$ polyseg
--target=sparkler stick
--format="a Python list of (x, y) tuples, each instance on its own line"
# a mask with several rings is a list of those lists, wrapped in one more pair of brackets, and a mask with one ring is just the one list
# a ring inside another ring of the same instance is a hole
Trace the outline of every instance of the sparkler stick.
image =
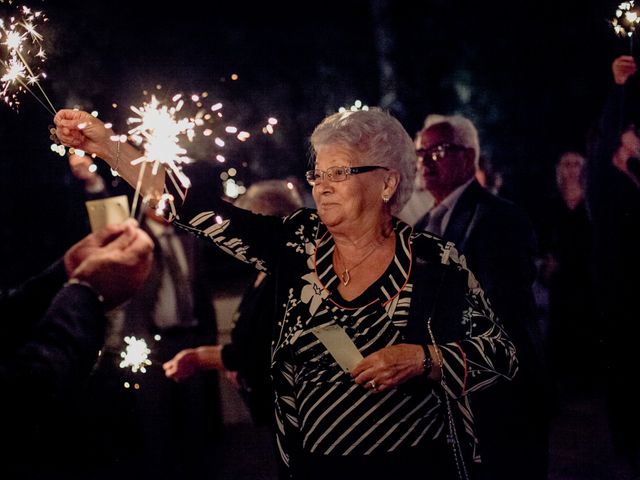
[[(139, 172), (138, 179), (136, 184), (135, 193), (133, 198), (132, 205), (131, 218), (136, 218), (135, 214), (139, 195), (146, 166), (147, 162), (143, 161)], [(144, 207), (141, 207), (141, 211), (142, 209)]]
[[(38, 87), (48, 104), (50, 108), (49, 112), (55, 116), (57, 110), (54, 106), (37, 79), (37, 76), (33, 72), (28, 64), (20, 52), (16, 50), (16, 53), (31, 76), (34, 80), (34, 84)], [(29, 90), (36, 99), (42, 104), (44, 103), (30, 90)]]

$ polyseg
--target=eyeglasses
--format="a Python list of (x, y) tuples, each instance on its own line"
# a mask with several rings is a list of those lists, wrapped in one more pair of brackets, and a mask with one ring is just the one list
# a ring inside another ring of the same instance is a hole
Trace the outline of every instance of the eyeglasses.
[(461, 145), (445, 143), (442, 143), (429, 148), (421, 148), (416, 150), (416, 155), (420, 158), (425, 159), (429, 159), (435, 162), (443, 159), (449, 152), (465, 150), (467, 148)]
[(341, 182), (347, 180), (350, 174), (352, 175), (364, 173), (378, 169), (389, 170), (387, 167), (381, 166), (359, 166), (355, 167), (343, 166), (336, 166), (328, 168), (326, 171), (320, 170), (310, 170), (305, 173), (305, 177), (308, 183), (313, 186), (319, 181), (324, 181), (325, 177), (332, 182)]

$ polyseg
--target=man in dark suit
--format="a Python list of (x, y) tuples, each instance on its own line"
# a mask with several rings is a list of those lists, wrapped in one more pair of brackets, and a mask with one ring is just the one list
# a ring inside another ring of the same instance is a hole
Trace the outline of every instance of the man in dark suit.
[(527, 216), (515, 205), (488, 192), (475, 179), (480, 153), (477, 130), (469, 120), (460, 116), (430, 115), (416, 138), (419, 171), (425, 186), (435, 199), (434, 207), (417, 223), (415, 228), (429, 231), (455, 243), (480, 282), (500, 321), (516, 346), (521, 369), (512, 383), (503, 383), (495, 389), (474, 395), (472, 402), (477, 421), (482, 458), (481, 479), (546, 479), (548, 446), (548, 388), (544, 370), (542, 337), (535, 318), (532, 286), (535, 276), (534, 255), (537, 247), (534, 230)]
[[(222, 429), (222, 416), (217, 372), (204, 372), (180, 384), (167, 380), (161, 365), (181, 350), (203, 344), (217, 343), (217, 325), (213, 304), (214, 276), (219, 273), (215, 268), (223, 254), (186, 232), (177, 230), (150, 209), (146, 209), (140, 226), (152, 239), (155, 247), (151, 272), (147, 281), (131, 300), (111, 316), (104, 352), (89, 382), (86, 417), (89, 432), (98, 432), (95, 439), (102, 448), (92, 448), (89, 468), (97, 468), (107, 475), (136, 474), (158, 478), (198, 478), (210, 472)], [(70, 166), (75, 176), (84, 182), (87, 196), (91, 198), (104, 197), (109, 193), (99, 175), (88, 168), (93, 161), (88, 157), (70, 156)], [(143, 372), (120, 367), (121, 353), (126, 347), (124, 338), (132, 336), (147, 343), (150, 363)], [(199, 173), (207, 175), (212, 173), (203, 166)], [(212, 187), (218, 183), (212, 174)]]
[(152, 242), (132, 221), (121, 225), (112, 225), (83, 239), (68, 250), (63, 259), (15, 290), (0, 293), (0, 380), (4, 389), (0, 399), (0, 410), (4, 413), (3, 425), (4, 447), (0, 456), (5, 474), (12, 478), (67, 478), (66, 471), (71, 462), (67, 454), (69, 443), (63, 414), (75, 399), (96, 360), (104, 339), (105, 312), (126, 300), (143, 284), (150, 270)]

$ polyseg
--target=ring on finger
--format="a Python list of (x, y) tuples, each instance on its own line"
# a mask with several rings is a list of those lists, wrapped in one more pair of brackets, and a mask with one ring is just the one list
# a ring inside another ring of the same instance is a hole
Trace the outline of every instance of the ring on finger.
[(368, 383), (372, 390), (376, 390), (377, 385), (376, 384), (375, 380), (371, 379)]

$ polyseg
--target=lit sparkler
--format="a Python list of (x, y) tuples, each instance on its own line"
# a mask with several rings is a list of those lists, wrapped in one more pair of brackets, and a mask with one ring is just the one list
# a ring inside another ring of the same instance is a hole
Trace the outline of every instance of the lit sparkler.
[(133, 373), (137, 372), (146, 373), (146, 366), (150, 366), (152, 363), (149, 357), (150, 351), (145, 340), (143, 339), (138, 339), (133, 336), (128, 336), (123, 339), (127, 345), (120, 355), (123, 360), (119, 363), (120, 368), (130, 368)]
[[(235, 116), (232, 123), (227, 121), (223, 103), (209, 98), (209, 93), (205, 91), (198, 94), (187, 95), (181, 92), (170, 97), (162, 91), (162, 85), (157, 85), (153, 93), (144, 90), (145, 101), (139, 106), (130, 106), (131, 111), (137, 116), (128, 117), (127, 122), (129, 126), (128, 135), (117, 134), (111, 137), (111, 141), (124, 143), (130, 141), (142, 150), (142, 155), (130, 162), (134, 165), (141, 165), (132, 205), (131, 216), (135, 217), (139, 201), (142, 179), (150, 167), (155, 175), (161, 168), (165, 169), (179, 196), (184, 199), (191, 182), (181, 168), (195, 158), (214, 160), (222, 164), (233, 155), (233, 148), (255, 137), (249, 130), (241, 127), (242, 120)], [(241, 181), (233, 178), (238, 171), (231, 166), (228, 171), (220, 174), (225, 193), (233, 199), (247, 191)], [(266, 121), (261, 121), (251, 129), (269, 136), (273, 135), (279, 121), (271, 115)], [(157, 211), (175, 214), (174, 199), (171, 195), (164, 194), (157, 205)], [(56, 143), (53, 137), (52, 151), (62, 156), (66, 153), (65, 147)], [(111, 105), (114, 110), (119, 108), (119, 104), (115, 102)], [(105, 126), (112, 129), (112, 124), (108, 122)], [(148, 198), (142, 200), (143, 209)], [(93, 111), (91, 115), (98, 116), (98, 112)], [(117, 176), (117, 172), (112, 170), (112, 175)]]
[[(47, 77), (45, 73), (38, 70), (47, 57), (42, 46), (43, 36), (37, 29), (39, 24), (48, 21), (47, 17), (40, 11), (34, 11), (25, 6), (18, 7), (18, 15), (12, 16), (7, 20), (0, 18), (0, 46), (2, 46), (0, 60), (0, 67), (4, 67), (4, 72), (0, 78), (0, 92), (5, 102), (11, 107), (17, 108), (19, 104), (18, 95), (24, 91), (28, 92), (50, 113), (55, 115), (56, 110), (49, 98), (40, 84), (39, 79)], [(35, 86), (39, 90), (41, 97), (29, 86)], [(30, 64), (26, 59), (35, 59), (35, 66)]]
[(179, 144), (185, 138), (192, 142), (195, 135), (195, 121), (187, 116), (179, 119), (184, 102), (179, 94), (173, 97), (173, 105), (163, 104), (152, 94), (151, 101), (143, 103), (141, 107), (131, 106), (131, 110), (139, 116), (128, 118), (127, 123), (135, 126), (128, 131), (131, 140), (144, 147), (144, 155), (132, 161), (132, 165), (142, 164), (134, 197), (132, 215), (134, 215), (143, 176), (147, 162), (152, 164), (152, 174), (156, 175), (161, 167), (165, 168), (170, 178), (184, 199), (185, 194), (182, 189), (187, 190), (190, 185), (189, 179), (182, 171), (182, 164), (188, 163), (192, 160), (187, 156), (187, 150)]
[(610, 22), (614, 29), (614, 32), (619, 36), (625, 38), (629, 38), (631, 53), (633, 52), (633, 39), (636, 28), (640, 22), (640, 10), (637, 6), (636, 8), (634, 0), (630, 0), (625, 2), (620, 3), (616, 9), (615, 16)]
[[(131, 127), (128, 133), (130, 140), (144, 149), (144, 155), (132, 161), (132, 165), (142, 164), (135, 190), (132, 212), (134, 216), (146, 163), (152, 163), (152, 174), (156, 175), (160, 168), (164, 168), (180, 197), (184, 199), (191, 182), (182, 170), (183, 165), (193, 161), (191, 152), (196, 146), (201, 152), (199, 158), (213, 157), (220, 163), (226, 162), (226, 155), (222, 152), (230, 141), (245, 142), (251, 137), (251, 133), (234, 125), (224, 123), (223, 105), (221, 102), (209, 103), (207, 92), (189, 95), (179, 93), (174, 95), (168, 100), (161, 100), (159, 92), (150, 96), (150, 100), (143, 102), (142, 106), (129, 107), (137, 116), (128, 118), (127, 123)], [(276, 118), (270, 116), (262, 130), (263, 134), (272, 135), (278, 122)], [(173, 198), (171, 197), (163, 202), (171, 205)], [(241, 194), (245, 189), (241, 185), (239, 190)], [(160, 91), (162, 87), (158, 85), (155, 90)], [(172, 205), (162, 209), (173, 209)]]

